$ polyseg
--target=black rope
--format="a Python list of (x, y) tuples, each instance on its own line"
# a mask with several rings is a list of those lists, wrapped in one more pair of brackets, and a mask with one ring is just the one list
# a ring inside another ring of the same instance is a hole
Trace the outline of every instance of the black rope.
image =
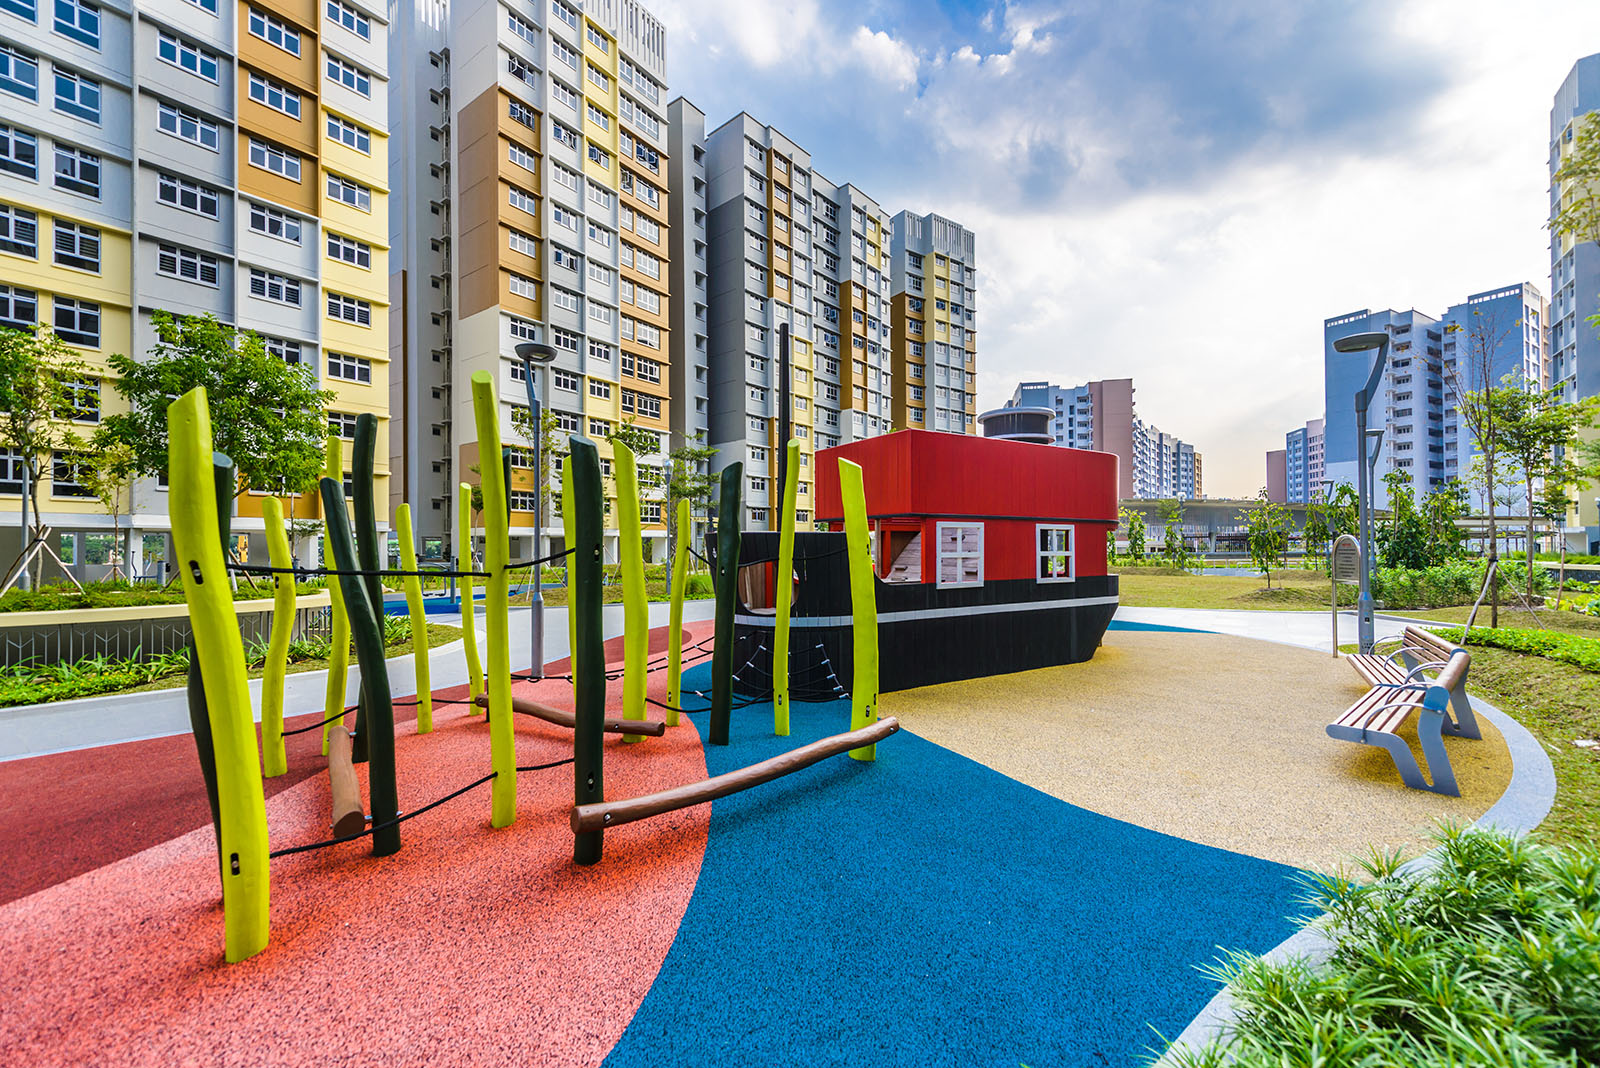
[(355, 709), (354, 705), (319, 723), (281, 732), (282, 736), (286, 737), (312, 731), (339, 721)]
[[(476, 702), (472, 700), (433, 698), (431, 702), (431, 707), (454, 705), (472, 705)], [(403, 701), (391, 701), (392, 707), (417, 707), (421, 704), (420, 700), (415, 699)]]
[[(358, 840), (370, 836), (376, 832), (399, 824), (424, 813), (464, 794), (498, 777), (498, 772), (491, 773), (411, 812), (402, 814), (384, 823), (371, 826), (360, 833), (303, 845), (283, 848), (269, 853), (269, 859), (325, 848)], [(541, 765), (517, 766), (516, 772), (545, 770), (574, 763), (572, 757), (563, 760)]]

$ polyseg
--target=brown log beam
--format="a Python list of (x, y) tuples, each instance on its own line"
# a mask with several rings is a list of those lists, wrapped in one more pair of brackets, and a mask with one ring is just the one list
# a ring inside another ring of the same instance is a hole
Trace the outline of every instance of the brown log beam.
[[(574, 730), (576, 721), (574, 713), (550, 707), (527, 699), (513, 697), (512, 709), (515, 714), (527, 715), (558, 726)], [(603, 729), (605, 733), (661, 737), (665, 731), (665, 724), (659, 721), (639, 720), (627, 720), (608, 717), (603, 722)], [(487, 695), (479, 695), (474, 702), (480, 707), (488, 708)]]
[(332, 825), (334, 836), (342, 838), (362, 833), (366, 827), (366, 819), (358, 780), (353, 767), (351, 734), (342, 724), (335, 724), (329, 732), (328, 762), (332, 803)]
[(900, 725), (895, 717), (886, 717), (864, 728), (824, 738), (776, 757), (702, 781), (635, 798), (576, 806), (571, 811), (571, 825), (575, 834), (607, 829), (720, 798), (776, 779), (842, 753), (875, 743), (898, 731)]

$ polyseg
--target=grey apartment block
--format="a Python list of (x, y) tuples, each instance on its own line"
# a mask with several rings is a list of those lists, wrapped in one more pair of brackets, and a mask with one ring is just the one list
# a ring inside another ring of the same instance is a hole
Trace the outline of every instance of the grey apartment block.
[(1303, 426), (1288, 432), (1285, 437), (1285, 495), (1287, 503), (1305, 503), (1320, 499), (1323, 491), (1322, 482), (1324, 478), (1325, 446), (1324, 421), (1320, 418), (1309, 421)]
[(1119, 497), (1147, 499), (1164, 498), (1196, 499), (1203, 495), (1202, 461), (1194, 446), (1140, 418), (1133, 403), (1134, 389), (1131, 379), (1093, 381), (1069, 388), (1046, 382), (1020, 382), (1006, 406), (1050, 408), (1054, 413), (1052, 428), (1056, 445), (1115, 453), (1119, 461)]
[[(708, 443), (710, 431), (708, 201), (704, 114), (682, 96), (668, 104), (669, 190), (673, 220), (670, 236), (672, 317), (675, 328), (671, 337), (671, 445), (675, 449), (694, 442)], [(697, 538), (704, 525), (705, 516), (692, 516)]]
[(960, 433), (976, 433), (976, 237), (972, 231), (936, 213), (918, 214), (902, 210), (892, 219), (891, 282), (895, 350), (891, 368), (895, 400), (894, 421), (898, 426)]

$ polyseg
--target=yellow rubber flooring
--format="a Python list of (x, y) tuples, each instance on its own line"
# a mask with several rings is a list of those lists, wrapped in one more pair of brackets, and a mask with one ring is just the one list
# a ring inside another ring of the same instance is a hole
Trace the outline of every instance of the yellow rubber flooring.
[[(1307, 869), (1329, 871), (1367, 853), (1370, 845), (1420, 852), (1437, 820), (1471, 821), (1499, 799), (1511, 777), (1511, 759), (1499, 732), (1480, 717), (1483, 740), (1444, 739), (1463, 796), (1457, 798), (1406, 788), (1384, 749), (1328, 738), (1324, 728), (1367, 690), (1349, 664), (1312, 650), (1222, 635), (1112, 630), (1091, 662), (884, 694), (879, 708), (919, 735), (1072, 804), (1174, 836)], [(1421, 760), (1413, 727), (1408, 740)]]

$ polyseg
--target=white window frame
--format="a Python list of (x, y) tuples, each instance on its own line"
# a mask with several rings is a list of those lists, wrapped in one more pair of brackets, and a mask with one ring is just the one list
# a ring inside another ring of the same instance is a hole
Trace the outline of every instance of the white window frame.
[[(1074, 582), (1076, 577), (1075, 534), (1075, 526), (1067, 524), (1036, 524), (1035, 547), (1036, 564), (1035, 575), (1036, 580), (1041, 583)], [(1066, 533), (1066, 545), (1064, 551), (1053, 548), (1040, 548), (1041, 535), (1047, 532)], [(1045, 561), (1047, 557), (1057, 557), (1065, 555), (1068, 574), (1064, 576), (1047, 575), (1045, 569)]]
[[(938, 522), (936, 526), (935, 559), (936, 586), (940, 589), (955, 588), (976, 588), (984, 585), (984, 560), (985, 524), (981, 522)], [(944, 564), (947, 559), (958, 561), (958, 575), (960, 571), (959, 562), (975, 556), (977, 561), (977, 580), (946, 581)], [(962, 531), (977, 530), (977, 550), (962, 550)], [(956, 551), (946, 551), (945, 536), (947, 531), (953, 531), (956, 538)]]

